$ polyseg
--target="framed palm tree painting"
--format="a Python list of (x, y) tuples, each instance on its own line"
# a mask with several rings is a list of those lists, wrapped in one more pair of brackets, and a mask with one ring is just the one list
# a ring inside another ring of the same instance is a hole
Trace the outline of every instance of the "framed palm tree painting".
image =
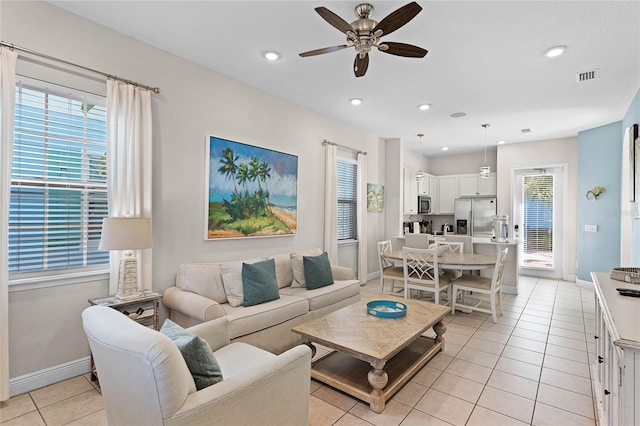
[(210, 136), (207, 140), (206, 171), (207, 180), (205, 210), (205, 240), (221, 239), (297, 235), (297, 212), (298, 156), (260, 147)]

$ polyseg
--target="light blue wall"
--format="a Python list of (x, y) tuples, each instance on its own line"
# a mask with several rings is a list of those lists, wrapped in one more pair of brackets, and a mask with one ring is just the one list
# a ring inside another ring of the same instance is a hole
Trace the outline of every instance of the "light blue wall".
[[(621, 177), (620, 173), (622, 161), (622, 137), (623, 131), (622, 122), (617, 122), (578, 133), (578, 159), (579, 165), (577, 198), (577, 275), (580, 280), (591, 281), (590, 272), (595, 271), (607, 272), (620, 264), (620, 229)], [(597, 185), (605, 186), (606, 190), (596, 201), (586, 200), (586, 192)], [(585, 232), (586, 224), (599, 226), (597, 232)]]
[[(640, 124), (640, 89), (636, 94), (636, 95), (622, 121), (622, 130), (623, 130), (629, 127), (633, 124)], [(632, 247), (631, 254), (632, 264), (623, 266), (640, 266), (640, 218), (632, 221)]]

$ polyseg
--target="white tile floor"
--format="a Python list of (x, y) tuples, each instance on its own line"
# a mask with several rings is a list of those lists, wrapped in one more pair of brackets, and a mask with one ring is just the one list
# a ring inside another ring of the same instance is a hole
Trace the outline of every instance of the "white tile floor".
[[(595, 425), (588, 359), (595, 352), (592, 340), (594, 329), (594, 298), (592, 290), (582, 289), (569, 282), (521, 277), (518, 295), (506, 295), (504, 299), (505, 312), (496, 325), (485, 313), (447, 315), (446, 350), (434, 358), (390, 400), (382, 414), (373, 413), (367, 405), (312, 380), (310, 392), (310, 422), (312, 426), (335, 425), (465, 425)], [(0, 421), (3, 425), (106, 425), (102, 399), (85, 375), (16, 397), (0, 408)], [(379, 292), (379, 283), (375, 279), (362, 288), (363, 297)]]

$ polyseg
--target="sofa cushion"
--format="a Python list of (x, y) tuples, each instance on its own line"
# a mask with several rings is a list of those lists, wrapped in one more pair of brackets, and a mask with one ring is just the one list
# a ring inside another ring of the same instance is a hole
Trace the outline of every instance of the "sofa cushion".
[(176, 277), (176, 287), (180, 288), (183, 290), (201, 295), (220, 303), (227, 303), (227, 297), (221, 276), (220, 264), (216, 263), (184, 263), (179, 265)]
[(291, 266), (293, 275), (293, 279), (291, 287), (305, 287), (306, 285), (304, 274), (303, 256), (316, 256), (322, 254), (321, 248), (316, 248), (308, 250), (299, 252), (295, 252), (290, 254), (291, 262)]
[(327, 253), (325, 252), (317, 256), (303, 256), (303, 263), (305, 280), (307, 289), (315, 289), (329, 285), (334, 283), (332, 272)]
[(187, 366), (193, 377), (197, 391), (219, 382), (223, 380), (222, 371), (211, 349), (206, 341), (186, 330), (177, 324), (167, 318), (161, 327), (160, 332), (170, 338), (176, 345), (180, 351), (184, 359)]
[(236, 376), (245, 374), (250, 369), (259, 368), (262, 366), (266, 366), (273, 362), (278, 356), (252, 345), (242, 342), (235, 342), (220, 348), (214, 352), (226, 380)]
[(276, 255), (269, 257), (275, 261), (276, 276), (279, 288), (282, 288), (290, 286), (293, 280), (293, 274), (291, 266), (291, 260), (290, 253), (285, 253), (283, 254)]
[(252, 264), (266, 259), (264, 258), (258, 258), (242, 261), (220, 263), (220, 266), (223, 284), (229, 304), (235, 307), (242, 306), (244, 297), (242, 283), (242, 263)]
[(263, 261), (252, 264), (243, 263), (242, 267), (243, 301), (243, 306), (247, 307), (271, 301), (279, 298), (278, 286), (276, 276), (275, 263), (273, 259)]
[(265, 329), (305, 314), (309, 311), (309, 304), (306, 298), (282, 295), (281, 291), (279, 299), (258, 305), (247, 307), (234, 307), (229, 304), (221, 305), (226, 312), (229, 323), (229, 334), (232, 339)]
[(323, 308), (360, 294), (360, 283), (356, 280), (347, 280), (343, 281), (335, 281), (333, 285), (322, 287), (317, 289), (309, 290), (305, 288), (288, 287), (280, 290), (281, 297), (289, 296), (302, 297), (307, 298), (309, 305), (309, 310), (312, 311)]

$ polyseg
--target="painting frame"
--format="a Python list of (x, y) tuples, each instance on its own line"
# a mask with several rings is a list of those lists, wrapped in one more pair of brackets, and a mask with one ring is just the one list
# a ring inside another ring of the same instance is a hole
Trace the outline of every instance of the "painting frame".
[(371, 183), (367, 183), (367, 212), (384, 212), (384, 186), (379, 184)]
[(297, 155), (212, 135), (206, 135), (204, 214), (204, 239), (208, 241), (219, 240), (290, 236), (298, 235), (298, 174), (299, 160)]

